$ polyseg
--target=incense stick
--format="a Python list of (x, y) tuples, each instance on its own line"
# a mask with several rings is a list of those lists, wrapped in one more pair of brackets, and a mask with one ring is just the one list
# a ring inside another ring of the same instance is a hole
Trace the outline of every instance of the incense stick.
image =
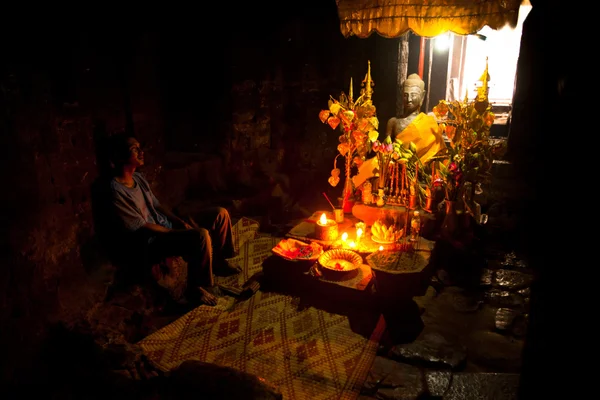
[(324, 196), (331, 206), (334, 211), (336, 208), (333, 204), (328, 197), (325, 192), (322, 192), (323, 196)]

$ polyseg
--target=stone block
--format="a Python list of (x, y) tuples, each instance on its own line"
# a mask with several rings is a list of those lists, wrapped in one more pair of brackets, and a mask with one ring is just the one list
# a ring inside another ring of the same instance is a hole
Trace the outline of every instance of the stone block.
[(426, 374), (427, 391), (430, 395), (448, 400), (488, 399), (501, 400), (517, 400), (517, 396), (520, 377), (519, 374), (503, 373), (454, 373), (435, 371), (431, 371)]
[(406, 362), (417, 365), (432, 367), (456, 369), (462, 366), (466, 359), (466, 350), (461, 346), (448, 342), (445, 337), (438, 333), (431, 332), (426, 334), (412, 343), (394, 346), (390, 352), (390, 357)]
[(178, 257), (168, 257), (162, 262), (152, 266), (152, 275), (159, 286), (167, 290), (172, 299), (176, 301), (180, 301), (184, 299), (185, 292), (187, 287), (188, 264), (182, 257), (176, 256)]

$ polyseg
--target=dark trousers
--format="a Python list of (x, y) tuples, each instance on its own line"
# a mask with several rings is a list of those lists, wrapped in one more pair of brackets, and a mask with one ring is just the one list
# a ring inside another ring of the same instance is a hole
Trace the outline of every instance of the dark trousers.
[(149, 245), (149, 257), (154, 261), (173, 256), (182, 256), (188, 263), (188, 287), (207, 286), (214, 286), (213, 267), (216, 264), (224, 263), (226, 258), (230, 258), (234, 256), (231, 219), (227, 210), (221, 207), (212, 207), (204, 210), (193, 216), (187, 217), (188, 221), (195, 228), (187, 230), (174, 230), (170, 232), (156, 237)]

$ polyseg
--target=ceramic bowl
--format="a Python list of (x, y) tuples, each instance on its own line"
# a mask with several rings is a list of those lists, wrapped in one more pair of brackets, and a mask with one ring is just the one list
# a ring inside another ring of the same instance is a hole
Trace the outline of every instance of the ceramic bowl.
[(318, 263), (322, 268), (323, 272), (341, 274), (345, 274), (357, 270), (363, 262), (362, 257), (357, 253), (351, 250), (345, 249), (332, 249), (324, 252), (318, 259)]

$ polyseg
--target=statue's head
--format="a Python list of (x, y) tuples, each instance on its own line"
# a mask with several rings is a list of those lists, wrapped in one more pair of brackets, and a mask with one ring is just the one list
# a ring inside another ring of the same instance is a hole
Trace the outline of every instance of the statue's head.
[(419, 111), (422, 105), (425, 95), (424, 82), (418, 74), (412, 74), (408, 76), (403, 85), (403, 98), (404, 114), (410, 114), (416, 111)]

